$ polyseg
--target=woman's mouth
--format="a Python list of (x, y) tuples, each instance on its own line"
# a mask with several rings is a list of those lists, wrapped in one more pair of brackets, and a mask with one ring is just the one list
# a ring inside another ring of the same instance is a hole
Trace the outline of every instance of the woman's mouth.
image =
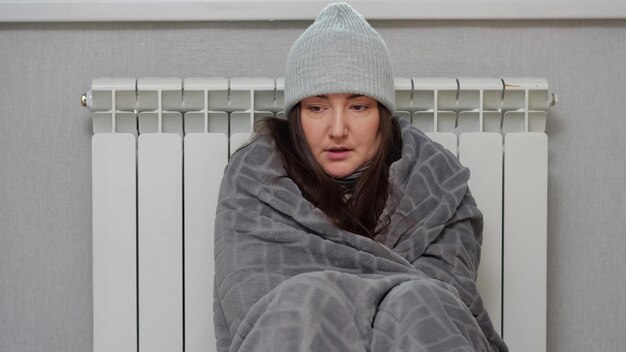
[(327, 154), (327, 155), (330, 160), (337, 161), (345, 159), (349, 156), (352, 151), (352, 149), (345, 147), (331, 147), (326, 150)]

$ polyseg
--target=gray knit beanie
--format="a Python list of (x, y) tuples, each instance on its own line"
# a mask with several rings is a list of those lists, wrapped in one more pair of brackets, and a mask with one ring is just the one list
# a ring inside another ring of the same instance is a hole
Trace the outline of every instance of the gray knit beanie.
[(288, 116), (291, 109), (304, 98), (324, 94), (345, 93), (362, 94), (373, 98), (382, 104), (393, 114), (395, 110), (395, 92), (392, 68), (389, 52), (383, 40), (361, 15), (346, 3), (335, 3), (327, 6), (320, 14), (313, 24), (296, 40), (289, 53), (286, 67), (284, 93), (285, 97), (285, 115)]

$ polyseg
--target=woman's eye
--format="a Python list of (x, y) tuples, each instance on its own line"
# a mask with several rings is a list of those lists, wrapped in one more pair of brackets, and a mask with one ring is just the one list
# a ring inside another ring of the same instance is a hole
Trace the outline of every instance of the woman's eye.
[(320, 112), (324, 109), (320, 106), (312, 105), (313, 106), (309, 106), (307, 109), (312, 112)]
[(358, 112), (361, 112), (367, 110), (368, 106), (366, 105), (361, 105), (357, 104), (359, 105), (353, 105), (352, 109)]

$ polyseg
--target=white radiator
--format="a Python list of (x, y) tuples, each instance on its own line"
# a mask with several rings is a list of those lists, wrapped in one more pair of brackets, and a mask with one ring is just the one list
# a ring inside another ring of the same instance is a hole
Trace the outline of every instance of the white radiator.
[[(81, 98), (93, 113), (92, 165), (93, 169), (93, 277), (94, 351), (190, 352), (215, 350), (212, 320), (213, 270), (213, 226), (219, 185), (229, 154), (251, 137), (256, 120), (282, 114), (283, 80), (267, 78), (144, 78), (101, 78), (93, 80), (91, 90)], [(463, 164), (471, 169), (470, 187), (483, 214), (485, 222), (481, 264), (478, 279), (480, 291), (492, 320), (512, 351), (546, 352), (547, 164), (547, 137), (544, 133), (548, 107), (556, 101), (543, 78), (397, 78), (396, 99), (398, 113), (457, 155)]]

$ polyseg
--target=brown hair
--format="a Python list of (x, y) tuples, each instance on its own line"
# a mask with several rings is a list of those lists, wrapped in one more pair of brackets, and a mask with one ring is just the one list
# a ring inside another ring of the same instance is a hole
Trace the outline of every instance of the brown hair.
[(344, 198), (344, 189), (337, 181), (324, 172), (311, 153), (302, 128), (300, 117), (300, 103), (292, 108), (288, 119), (271, 118), (264, 121), (262, 126), (274, 139), (288, 177), (294, 181), (306, 199), (325, 213), (335, 225), (345, 230), (371, 238), (386, 228), (389, 222), (388, 218), (380, 219), (389, 194), (388, 173), (390, 164), (400, 157), (402, 145), (399, 126), (385, 107), (379, 103), (380, 122), (379, 131), (381, 138), (381, 146), (370, 162), (368, 167), (359, 178), (349, 199)]

